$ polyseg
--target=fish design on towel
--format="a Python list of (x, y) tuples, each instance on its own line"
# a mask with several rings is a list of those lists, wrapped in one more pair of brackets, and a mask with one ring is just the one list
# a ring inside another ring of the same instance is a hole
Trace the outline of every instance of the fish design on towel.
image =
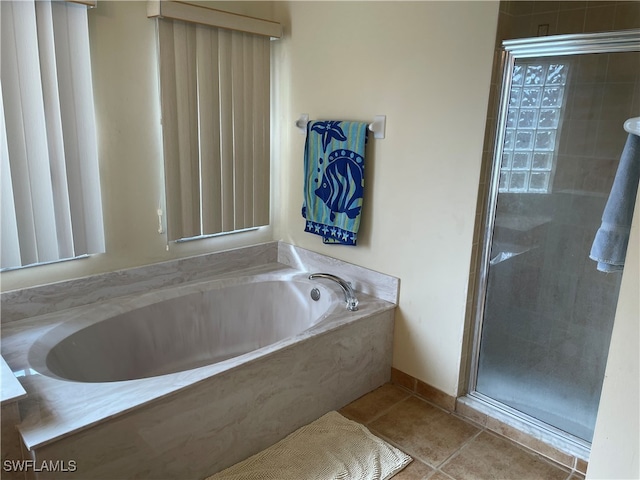
[(355, 152), (348, 150), (343, 149), (332, 152), (329, 156), (329, 160), (324, 170), (320, 187), (315, 190), (315, 194), (320, 198), (331, 211), (330, 220), (334, 222), (336, 213), (344, 213), (351, 219), (355, 219), (360, 213), (361, 208), (359, 200), (363, 198), (363, 158)]
[(362, 122), (328, 120), (330, 121), (311, 121), (307, 126), (307, 138), (305, 143), (304, 166), (304, 197), (302, 214), (306, 221), (304, 231), (323, 237), (323, 243), (330, 244), (356, 245), (361, 216), (364, 191), (365, 148), (367, 137), (368, 125)]

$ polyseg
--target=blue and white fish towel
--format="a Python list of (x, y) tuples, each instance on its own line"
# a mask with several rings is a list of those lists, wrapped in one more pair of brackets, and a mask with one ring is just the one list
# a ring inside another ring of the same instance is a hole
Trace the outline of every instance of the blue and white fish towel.
[(365, 146), (367, 135), (367, 124), (363, 122), (337, 121), (312, 121), (307, 124), (307, 133), (304, 158), (304, 198), (302, 214), (306, 220), (305, 231), (322, 236), (324, 243), (333, 244), (356, 245), (361, 213), (364, 186)]

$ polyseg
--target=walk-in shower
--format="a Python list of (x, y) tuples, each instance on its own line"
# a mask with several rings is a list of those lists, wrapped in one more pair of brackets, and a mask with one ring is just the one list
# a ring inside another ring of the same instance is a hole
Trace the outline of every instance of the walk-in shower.
[(505, 41), (503, 55), (504, 75), (491, 182), (487, 201), (483, 244), (475, 310), (476, 321), (468, 400), (503, 415), (565, 442), (565, 449), (582, 454), (588, 452), (593, 434), (619, 290), (621, 274), (606, 274), (596, 270), (596, 264), (588, 255), (608, 197), (627, 135), (622, 125), (630, 118), (640, 116), (640, 29), (600, 34), (570, 35)]

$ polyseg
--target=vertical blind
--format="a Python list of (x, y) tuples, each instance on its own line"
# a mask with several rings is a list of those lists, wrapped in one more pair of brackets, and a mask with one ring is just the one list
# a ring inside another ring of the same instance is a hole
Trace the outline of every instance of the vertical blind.
[(174, 240), (239, 230), (269, 224), (269, 167), (270, 107), (270, 52), (269, 37), (175, 20), (158, 19), (163, 142), (164, 146), (168, 239)]
[(101, 252), (105, 249), (97, 151), (87, 16), (86, 6), (57, 2), (21, 0), (0, 2), (1, 36), (0, 140), (2, 203), (1, 265), (3, 269), (48, 262)]

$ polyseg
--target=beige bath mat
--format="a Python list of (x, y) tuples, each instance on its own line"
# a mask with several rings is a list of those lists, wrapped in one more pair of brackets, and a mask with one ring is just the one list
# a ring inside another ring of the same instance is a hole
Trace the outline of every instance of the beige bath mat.
[(274, 445), (251, 457), (210, 477), (206, 480), (370, 480), (383, 480), (388, 479), (401, 470), (412, 461), (410, 457), (369, 432), (365, 427), (344, 417), (333, 410), (310, 424), (299, 429)]

